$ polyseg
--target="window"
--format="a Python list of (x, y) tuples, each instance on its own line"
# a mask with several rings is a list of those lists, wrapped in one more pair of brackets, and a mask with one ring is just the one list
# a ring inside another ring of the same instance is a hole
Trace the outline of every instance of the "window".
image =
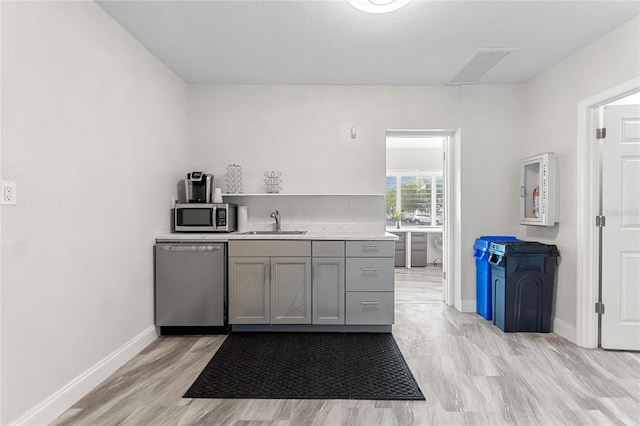
[(388, 171), (386, 181), (386, 219), (389, 226), (394, 225), (393, 213), (398, 210), (402, 212), (402, 222), (419, 226), (442, 226), (444, 201), (443, 196), (443, 178), (441, 172), (398, 172)]
[(420, 227), (439, 226), (443, 225), (444, 209), (444, 181), (443, 177), (444, 161), (443, 157), (445, 136), (438, 134), (424, 134), (420, 131), (387, 131), (386, 148), (386, 217), (388, 226), (394, 226), (393, 212), (402, 211), (402, 222)]

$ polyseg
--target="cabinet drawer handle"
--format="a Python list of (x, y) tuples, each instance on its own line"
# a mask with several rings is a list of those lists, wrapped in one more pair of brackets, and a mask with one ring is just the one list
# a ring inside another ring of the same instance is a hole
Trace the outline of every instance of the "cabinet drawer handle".
[(380, 246), (378, 245), (374, 245), (362, 244), (362, 248), (366, 250), (367, 249), (376, 249)]
[(378, 272), (379, 270), (379, 268), (369, 267), (364, 267), (360, 269), (362, 270), (360, 271), (365, 272)]
[(378, 305), (381, 303), (378, 301), (362, 301), (361, 304), (367, 306), (374, 305)]

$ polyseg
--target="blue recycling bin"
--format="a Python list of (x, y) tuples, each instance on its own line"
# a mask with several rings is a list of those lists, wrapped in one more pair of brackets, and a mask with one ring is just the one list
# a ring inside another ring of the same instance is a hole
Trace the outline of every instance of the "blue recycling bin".
[(489, 261), (492, 271), (493, 322), (497, 327), (506, 332), (537, 332), (546, 333), (551, 331), (551, 316), (553, 297), (553, 291), (557, 261), (559, 254), (557, 246), (534, 242), (517, 241), (519, 242), (494, 242), (490, 244), (489, 255)]
[(477, 306), (477, 313), (488, 320), (492, 320), (492, 294), (491, 267), (489, 263), (489, 248), (491, 243), (497, 241), (519, 241), (515, 236), (482, 236), (475, 240), (474, 249), (474, 255), (476, 259), (476, 284)]

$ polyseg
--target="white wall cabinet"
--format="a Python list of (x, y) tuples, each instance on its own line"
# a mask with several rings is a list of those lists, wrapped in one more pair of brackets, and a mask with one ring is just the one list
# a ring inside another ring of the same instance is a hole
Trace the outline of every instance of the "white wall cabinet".
[(345, 245), (344, 241), (312, 241), (312, 324), (323, 324), (340, 325), (345, 324)]
[(553, 226), (557, 222), (556, 171), (556, 163), (554, 153), (546, 153), (534, 156), (522, 160), (521, 165), (521, 190), (520, 223), (524, 225)]
[(245, 240), (229, 242), (229, 324), (311, 324), (311, 245), (309, 241), (252, 241)]

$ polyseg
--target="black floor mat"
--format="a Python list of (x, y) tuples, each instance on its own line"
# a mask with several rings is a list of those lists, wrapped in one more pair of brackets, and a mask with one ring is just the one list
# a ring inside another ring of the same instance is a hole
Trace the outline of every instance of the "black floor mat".
[(184, 396), (186, 398), (302, 399), (355, 399), (378, 400), (425, 400), (391, 333), (231, 333), (223, 344)]

